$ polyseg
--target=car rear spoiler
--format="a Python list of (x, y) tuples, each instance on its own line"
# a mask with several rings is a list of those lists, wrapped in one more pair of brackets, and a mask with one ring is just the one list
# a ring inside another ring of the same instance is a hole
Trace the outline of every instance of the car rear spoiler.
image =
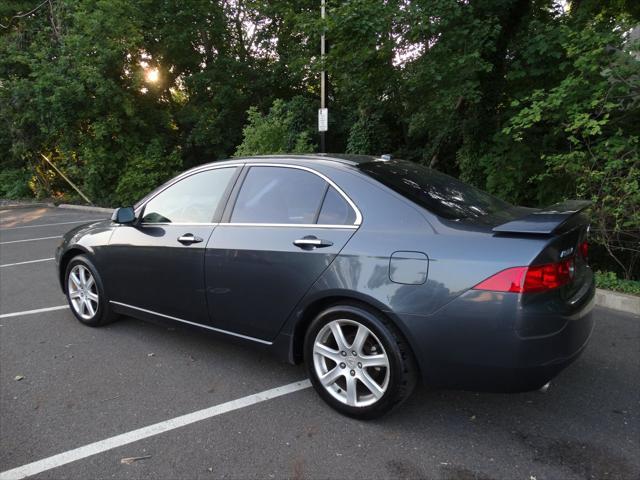
[(558, 231), (561, 226), (567, 226), (567, 222), (583, 210), (590, 206), (592, 202), (585, 200), (570, 200), (557, 203), (543, 209), (539, 209), (525, 216), (494, 227), (492, 231), (498, 233), (542, 234), (551, 234)]

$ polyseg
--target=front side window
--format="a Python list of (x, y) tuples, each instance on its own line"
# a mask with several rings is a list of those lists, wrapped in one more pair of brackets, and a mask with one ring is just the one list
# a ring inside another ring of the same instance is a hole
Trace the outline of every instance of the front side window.
[(328, 185), (322, 178), (310, 172), (298, 169), (281, 167), (253, 166), (249, 171), (244, 181), (236, 202), (231, 218), (231, 222), (238, 223), (308, 224), (314, 224)]
[(213, 217), (236, 170), (234, 166), (209, 170), (191, 175), (165, 189), (146, 204), (142, 220), (143, 223), (209, 223), (213, 221)]

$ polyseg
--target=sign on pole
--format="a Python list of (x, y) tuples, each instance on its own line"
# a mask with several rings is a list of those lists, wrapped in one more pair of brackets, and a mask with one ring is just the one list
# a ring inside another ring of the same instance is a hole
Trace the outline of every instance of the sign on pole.
[(318, 131), (320, 132), (324, 132), (328, 131), (328, 108), (320, 108), (318, 111)]

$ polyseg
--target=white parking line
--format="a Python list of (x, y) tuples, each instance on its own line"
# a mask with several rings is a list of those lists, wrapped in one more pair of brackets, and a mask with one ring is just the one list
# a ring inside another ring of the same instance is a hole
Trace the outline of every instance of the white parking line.
[(31, 228), (44, 227), (60, 225), (64, 225), (80, 223), (85, 223), (103, 220), (105, 219), (85, 219), (87, 220), (82, 220), (63, 222), (44, 224), (30, 225), (14, 227), (4, 228), (0, 227), (0, 232), (11, 230), (20, 229)]
[(0, 319), (19, 316), (35, 314), (46, 312), (53, 311), (61, 310), (69, 308), (68, 305), (59, 305), (61, 306), (50, 307), (32, 310), (2, 314), (0, 314)]
[(54, 257), (50, 257), (52, 258), (47, 258), (34, 260), (26, 261), (0, 265), (0, 268), (16, 266), (20, 265), (36, 263), (50, 261), (54, 260)]
[(57, 236), (41, 237), (37, 238), (18, 240), (10, 241), (0, 242), (0, 245), (17, 243), (26, 242), (36, 241), (52, 239), (61, 238), (60, 234)]
[(0, 480), (15, 480), (38, 474), (45, 471), (100, 453), (194, 423), (213, 417), (305, 389), (311, 386), (309, 380), (303, 380), (244, 397), (171, 419), (118, 435), (65, 452), (0, 473)]

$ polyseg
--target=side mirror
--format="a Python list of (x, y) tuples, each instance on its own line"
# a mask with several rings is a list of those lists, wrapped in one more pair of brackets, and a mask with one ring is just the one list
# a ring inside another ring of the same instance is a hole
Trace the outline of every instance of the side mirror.
[(119, 224), (132, 224), (135, 220), (135, 210), (131, 207), (123, 207), (115, 209), (112, 215), (111, 220)]

